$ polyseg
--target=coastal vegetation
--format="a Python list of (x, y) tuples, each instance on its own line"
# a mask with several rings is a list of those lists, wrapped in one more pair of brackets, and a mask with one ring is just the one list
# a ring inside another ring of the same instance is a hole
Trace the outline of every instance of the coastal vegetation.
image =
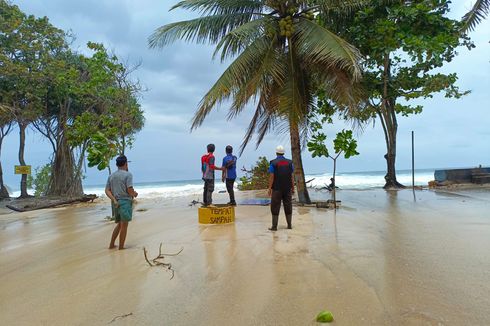
[[(93, 55), (88, 56), (74, 51), (70, 46), (73, 40), (71, 35), (53, 26), (46, 17), (39, 18), (24, 14), (19, 8), (4, 1), (0, 1), (0, 11), (2, 19), (0, 23), (0, 152), (3, 139), (16, 127), (19, 132), (19, 164), (23, 166), (27, 163), (24, 158), (26, 129), (32, 128), (49, 141), (52, 149), (49, 166), (51, 171), (46, 174), (46, 167), (42, 168), (43, 178), (49, 175), (49, 182), (43, 193), (50, 196), (74, 197), (83, 195), (82, 179), (83, 175), (83, 166), (87, 153), (96, 159), (91, 160), (89, 166), (106, 167), (108, 160), (120, 153), (124, 153), (126, 147), (131, 146), (135, 133), (143, 128), (144, 118), (138, 99), (141, 88), (138, 82), (131, 79), (130, 74), (135, 69), (120, 61), (115, 54), (111, 53), (101, 44), (89, 42), (87, 46)], [(21, 174), (21, 198), (29, 197), (27, 190), (27, 174)], [(0, 198), (9, 197), (3, 184), (2, 173), (0, 164)], [(108, 154), (100, 149), (98, 143), (102, 140), (112, 151)]]
[(257, 162), (252, 166), (250, 170), (242, 169), (246, 174), (240, 178), (240, 182), (238, 185), (238, 190), (257, 190), (268, 189), (269, 175), (269, 168), (270, 164), (266, 157), (259, 157)]
[(303, 204), (310, 201), (305, 182), (301, 153), (309, 139), (313, 125), (310, 118), (319, 108), (318, 102), (327, 103), (339, 116), (362, 124), (377, 118), (383, 128), (387, 151), (384, 156), (387, 164), (385, 188), (404, 187), (396, 180), (396, 143), (398, 127), (398, 117), (421, 113), (423, 107), (417, 99), (429, 98), (442, 91), (446, 97), (458, 98), (468, 93), (456, 87), (456, 73), (443, 74), (439, 69), (455, 57), (459, 46), (475, 47), (463, 31), (464, 23), (447, 17), (450, 1), (344, 1), (280, 1), (254, 0), (234, 1), (186, 0), (178, 3), (170, 10), (181, 9), (199, 12), (200, 16), (194, 19), (167, 24), (159, 28), (150, 36), (149, 43), (152, 48), (161, 48), (177, 40), (216, 45), (215, 55), (223, 61), (234, 59), (201, 100), (194, 117), (192, 128), (198, 128), (213, 109), (226, 103), (229, 107), (228, 118), (233, 119), (253, 103), (255, 111), (243, 141), (242, 150), (255, 135), (258, 146), (268, 132), (289, 131), (299, 199)]

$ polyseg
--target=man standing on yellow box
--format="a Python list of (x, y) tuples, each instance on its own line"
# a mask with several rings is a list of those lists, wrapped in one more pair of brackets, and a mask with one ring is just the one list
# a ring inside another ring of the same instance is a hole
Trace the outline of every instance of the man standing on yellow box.
[(284, 157), (285, 149), (281, 145), (276, 148), (276, 159), (270, 162), (269, 173), (270, 173), (269, 182), (269, 195), (271, 199), (272, 227), (268, 229), (272, 231), (277, 231), (278, 219), (282, 200), (284, 208), (288, 229), (292, 229), (292, 196), (294, 193), (294, 184), (293, 173), (294, 169), (292, 161)]
[(226, 169), (215, 165), (215, 156), (214, 158), (215, 144), (207, 144), (207, 153), (201, 157), (201, 164), (203, 176), (202, 178), (204, 182), (203, 201), (204, 207), (212, 205), (212, 194), (214, 190), (215, 184), (215, 170), (220, 170), (222, 171)]

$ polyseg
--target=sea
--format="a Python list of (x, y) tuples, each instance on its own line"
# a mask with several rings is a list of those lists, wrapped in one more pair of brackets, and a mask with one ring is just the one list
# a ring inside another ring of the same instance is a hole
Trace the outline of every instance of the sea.
[[(192, 195), (201, 196), (203, 189), (203, 183), (200, 178), (195, 180), (165, 181), (138, 183), (134, 184), (135, 189), (139, 194), (139, 198), (173, 198)], [(340, 189), (353, 190), (363, 190), (383, 187), (385, 183), (384, 178), (386, 171), (373, 171), (369, 172), (358, 172), (336, 173), (336, 184)], [(330, 184), (331, 174), (310, 174), (306, 176), (306, 181), (311, 180), (308, 184), (308, 186), (319, 189)], [(419, 169), (415, 171), (415, 186), (427, 186), (429, 181), (434, 180), (434, 173), (435, 169)], [(397, 180), (401, 183), (407, 186), (412, 186), (412, 170), (397, 170)], [(88, 194), (95, 194), (99, 196), (105, 196), (104, 191), (105, 184), (97, 185), (84, 185), (84, 192)], [(226, 192), (225, 185), (220, 180), (216, 180), (215, 192)], [(16, 197), (20, 195), (20, 191), (17, 190), (12, 193), (12, 197)]]

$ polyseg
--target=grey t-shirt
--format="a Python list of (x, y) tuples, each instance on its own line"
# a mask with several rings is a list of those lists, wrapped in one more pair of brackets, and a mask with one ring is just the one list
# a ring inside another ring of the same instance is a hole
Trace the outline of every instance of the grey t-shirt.
[(127, 191), (127, 187), (128, 188), (133, 186), (133, 178), (130, 172), (123, 170), (119, 169), (110, 175), (107, 181), (106, 188), (109, 188), (114, 196), (117, 200), (122, 199), (130, 199), (132, 198)]

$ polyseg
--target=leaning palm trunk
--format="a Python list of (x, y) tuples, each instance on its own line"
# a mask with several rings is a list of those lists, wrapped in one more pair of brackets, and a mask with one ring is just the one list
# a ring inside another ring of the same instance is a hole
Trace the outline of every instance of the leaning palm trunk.
[(301, 151), (301, 145), (299, 129), (297, 125), (293, 122), (290, 122), (290, 129), (291, 152), (294, 168), (294, 178), (296, 186), (296, 190), (298, 195), (298, 199), (300, 203), (310, 204), (311, 203), (308, 191), (306, 185), (305, 176), (302, 162)]

